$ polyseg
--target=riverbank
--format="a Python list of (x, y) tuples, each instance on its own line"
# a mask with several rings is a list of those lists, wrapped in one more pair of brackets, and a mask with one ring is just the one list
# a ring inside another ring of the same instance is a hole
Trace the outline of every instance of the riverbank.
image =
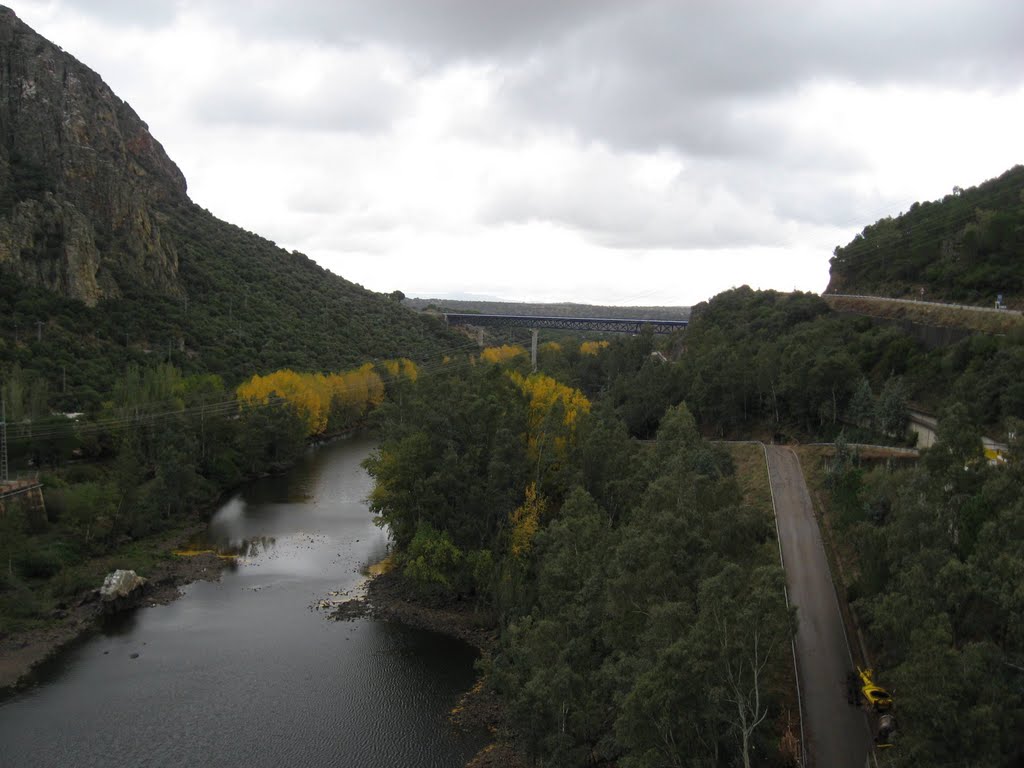
[[(104, 576), (100, 575), (94, 588), (81, 592), (59, 604), (44, 623), (21, 632), (15, 632), (0, 638), (0, 693), (24, 684), (31, 671), (66, 645), (92, 630), (104, 612), (97, 593)], [(206, 530), (206, 523), (202, 522), (132, 543), (133, 551), (130, 557), (116, 553), (97, 559), (97, 575), (102, 570), (104, 574), (123, 566), (132, 567), (133, 563), (122, 563), (124, 559), (140, 559), (139, 549), (149, 556), (141, 558), (152, 563), (150, 567), (136, 570), (149, 581), (138, 603), (139, 607), (167, 604), (181, 595), (181, 587), (199, 580), (217, 581), (225, 567), (232, 567), (233, 563), (210, 552), (188, 557), (175, 557), (170, 553)]]
[[(365, 598), (347, 601), (339, 606), (332, 615), (337, 621), (367, 616), (382, 621), (391, 621), (457, 638), (477, 648), (484, 668), (498, 646), (498, 635), (491, 616), (483, 612), (470, 600), (426, 598), (408, 586), (397, 571), (389, 570), (375, 573), (371, 567)], [(487, 729), (494, 741), (485, 747), (468, 763), (466, 768), (526, 768), (530, 763), (515, 747), (505, 720), (503, 706), (497, 694), (487, 686), (485, 677), (481, 674), (474, 686), (460, 697), (449, 718), (452, 726), (463, 731)]]
[[(240, 488), (255, 480), (282, 474), (295, 465), (295, 461), (271, 465), (266, 471), (253, 474), (223, 490), (207, 505), (185, 516), (169, 530), (129, 542), (117, 551), (94, 558), (75, 568), (75, 581), (87, 583), (88, 587), (61, 599), (49, 598), (41, 616), (33, 617), (28, 628), (9, 631), (0, 615), (0, 694), (21, 684), (30, 671), (66, 645), (93, 629), (103, 610), (96, 594), (106, 574), (119, 568), (133, 570), (149, 580), (145, 594), (139, 602), (140, 607), (165, 604), (177, 598), (183, 585), (202, 580), (218, 580), (224, 568), (236, 565), (209, 551), (185, 557), (177, 557), (172, 554), (175, 550), (188, 548), (192, 542), (203, 539), (211, 514)], [(327, 445), (359, 434), (361, 425), (309, 440), (308, 448), (318, 450)]]

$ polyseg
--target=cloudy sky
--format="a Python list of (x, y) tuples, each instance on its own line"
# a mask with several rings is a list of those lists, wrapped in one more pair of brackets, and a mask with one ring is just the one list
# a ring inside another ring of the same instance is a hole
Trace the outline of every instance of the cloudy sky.
[(220, 217), (266, 236), (373, 290), (424, 296), (484, 296), (515, 300), (689, 305), (735, 285), (820, 291), (827, 285), (829, 256), (869, 222), (988, 179), (1024, 160), (1024, 1), (1004, 0), (267, 0), (7, 0), (21, 19), (95, 70), (139, 113), (188, 178), (191, 198)]

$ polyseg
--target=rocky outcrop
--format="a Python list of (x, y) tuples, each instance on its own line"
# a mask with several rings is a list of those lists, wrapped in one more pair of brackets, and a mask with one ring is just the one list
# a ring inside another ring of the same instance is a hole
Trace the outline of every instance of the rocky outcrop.
[(177, 253), (171, 239), (162, 235), (160, 207), (187, 200), (185, 178), (131, 107), (116, 96), (97, 74), (30, 29), (10, 9), (0, 6), (0, 266), (31, 282), (93, 305), (102, 298), (117, 296), (127, 281), (168, 294), (179, 294)]
[(99, 596), (105, 612), (111, 613), (135, 606), (144, 595), (148, 580), (140, 576), (133, 570), (124, 570), (118, 569), (106, 576), (102, 585), (99, 590)]

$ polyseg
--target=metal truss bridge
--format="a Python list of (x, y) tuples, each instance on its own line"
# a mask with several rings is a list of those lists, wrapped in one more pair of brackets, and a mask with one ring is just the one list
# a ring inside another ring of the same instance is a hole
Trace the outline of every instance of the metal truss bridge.
[(588, 318), (484, 314), (461, 313), (447, 313), (443, 316), (450, 325), (467, 325), (479, 327), (519, 327), (534, 330), (541, 328), (566, 330), (616, 332), (638, 334), (645, 328), (651, 328), (655, 334), (668, 334), (688, 326), (688, 320), (630, 319)]
[(644, 328), (650, 328), (654, 333), (667, 334), (687, 327), (688, 320), (626, 319), (507, 315), (460, 313), (447, 313), (443, 316), (449, 325), (473, 326), (479, 329), (479, 343), (483, 347), (483, 327), (517, 327), (530, 329), (532, 333), (531, 361), (535, 371), (537, 367), (538, 328), (566, 330), (639, 334)]

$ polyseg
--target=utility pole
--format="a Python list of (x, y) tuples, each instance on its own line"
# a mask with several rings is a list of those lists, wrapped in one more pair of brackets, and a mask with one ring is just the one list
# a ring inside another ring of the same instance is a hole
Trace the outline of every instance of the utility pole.
[(0, 401), (0, 483), (6, 484), (9, 480), (7, 438), (6, 425), (6, 402), (4, 397)]
[(41, 321), (36, 321), (37, 329), (37, 341), (41, 342), (42, 328), (45, 322)]

